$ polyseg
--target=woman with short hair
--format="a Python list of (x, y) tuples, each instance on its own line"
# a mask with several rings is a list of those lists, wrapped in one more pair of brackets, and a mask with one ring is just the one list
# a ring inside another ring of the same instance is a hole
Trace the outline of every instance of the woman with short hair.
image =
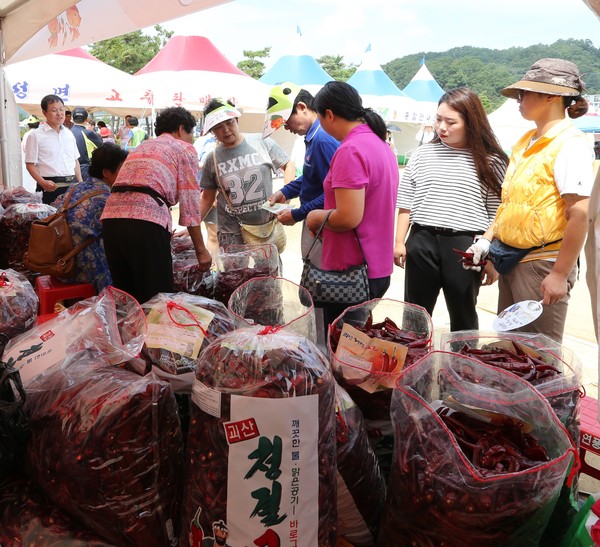
[(181, 107), (172, 107), (164, 110), (157, 116), (155, 124), (156, 138), (142, 142), (127, 158), (111, 191), (102, 218), (106, 254), (115, 286), (131, 294), (142, 304), (160, 292), (174, 292), (174, 284), (170, 241), (172, 229), (171, 207), (179, 203), (179, 224), (187, 227), (193, 243), (200, 270), (205, 271), (211, 267), (211, 257), (205, 246), (201, 230), (201, 217), (198, 205), (200, 198), (200, 189), (198, 181), (198, 161), (192, 134), (197, 122), (191, 113)]

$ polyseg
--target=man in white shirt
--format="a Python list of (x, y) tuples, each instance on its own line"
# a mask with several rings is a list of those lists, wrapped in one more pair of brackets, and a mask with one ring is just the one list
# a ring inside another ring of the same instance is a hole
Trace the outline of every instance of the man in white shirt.
[(43, 191), (43, 203), (50, 204), (60, 195), (66, 192), (69, 186), (82, 180), (80, 166), (78, 160), (79, 154), (73, 133), (63, 125), (65, 118), (65, 108), (62, 99), (56, 95), (46, 95), (41, 102), (41, 106), (46, 122), (30, 134), (26, 142), (25, 157), (26, 169), (36, 182), (36, 191)]

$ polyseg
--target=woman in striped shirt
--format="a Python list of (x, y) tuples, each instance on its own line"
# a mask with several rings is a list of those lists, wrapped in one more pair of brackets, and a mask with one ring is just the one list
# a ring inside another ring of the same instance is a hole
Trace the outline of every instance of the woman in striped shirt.
[(446, 92), (439, 101), (435, 124), (436, 135), (431, 143), (419, 147), (414, 153), (404, 171), (398, 193), (398, 216), (394, 257), (396, 265), (406, 269), (404, 300), (424, 307), (431, 315), (435, 306), (439, 292), (443, 291), (450, 317), (450, 330), (478, 329), (476, 302), (481, 284), (492, 284), (497, 278), (497, 274), (490, 264), (482, 273), (463, 269), (458, 256), (452, 249), (464, 249), (470, 246), (474, 238), (484, 233), (492, 222), (500, 202), (501, 185), (508, 161), (491, 128), (481, 102), (476, 94), (468, 88), (458, 88)]

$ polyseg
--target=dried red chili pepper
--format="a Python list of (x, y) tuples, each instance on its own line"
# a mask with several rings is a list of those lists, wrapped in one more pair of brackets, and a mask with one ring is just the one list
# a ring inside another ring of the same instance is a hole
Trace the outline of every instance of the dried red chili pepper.
[(150, 376), (140, 377), (119, 367), (110, 367), (79, 354), (71, 362), (36, 376), (28, 388), (25, 410), (30, 418), (31, 436), (27, 456), (27, 471), (56, 505), (113, 545), (174, 545), (177, 531), (183, 443), (175, 399), (169, 385)]
[[(497, 367), (512, 373), (529, 382), (542, 392), (576, 444), (579, 443), (580, 431), (579, 418), (581, 393), (579, 389), (579, 380), (575, 378), (565, 378), (561, 369), (569, 370), (566, 364), (559, 359), (554, 353), (534, 346), (529, 347), (524, 340), (518, 341), (509, 338), (508, 340), (498, 340), (486, 343), (481, 347), (472, 347), (472, 340), (456, 341), (451, 345), (451, 349), (456, 349), (457, 353), (474, 358), (486, 364)], [(560, 381), (561, 385), (553, 387), (552, 380)], [(572, 388), (564, 387), (570, 384), (574, 385)]]
[(456, 253), (460, 255), (461, 257), (459, 261), (466, 267), (480, 266), (482, 267), (487, 264), (487, 259), (480, 259), (478, 263), (474, 265), (473, 258), (474, 254), (471, 252), (466, 252), (455, 248), (451, 249)]
[[(191, 416), (185, 461), (186, 482), (182, 502), (182, 530), (189, 530), (190, 524), (197, 515), (200, 526), (206, 531), (211, 529), (212, 522), (222, 520), (247, 519), (248, 515), (232, 515), (227, 512), (228, 499), (229, 445), (225, 426), (231, 419), (232, 397), (246, 397), (250, 405), (253, 398), (285, 399), (318, 395), (318, 499), (307, 502), (318, 504), (318, 545), (326, 547), (335, 545), (336, 524), (335, 479), (335, 415), (334, 410), (335, 384), (329, 366), (321, 352), (308, 340), (289, 331), (266, 329), (264, 334), (258, 334), (264, 327), (243, 328), (227, 334), (211, 344), (201, 353), (195, 379), (203, 386), (219, 393), (218, 417), (201, 410), (197, 404), (192, 405)], [(251, 545), (255, 538), (247, 538), (246, 545)], [(196, 514), (198, 506), (202, 508), (201, 514)], [(290, 476), (279, 479), (289, 481)], [(280, 434), (289, 436), (289, 431)]]

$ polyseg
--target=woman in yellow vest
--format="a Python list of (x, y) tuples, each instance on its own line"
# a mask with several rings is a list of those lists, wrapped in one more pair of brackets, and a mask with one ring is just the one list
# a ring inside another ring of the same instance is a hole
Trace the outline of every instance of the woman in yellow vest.
[(467, 250), (474, 253), (473, 263), (477, 263), (488, 254), (500, 274), (498, 312), (521, 300), (543, 300), (544, 310), (539, 319), (520, 330), (543, 333), (558, 341), (562, 340), (569, 296), (577, 274), (577, 260), (586, 237), (588, 200), (593, 184), (593, 146), (565, 115), (575, 119), (587, 112), (587, 103), (581, 95), (585, 88), (576, 64), (565, 60), (546, 58), (535, 62), (522, 79), (502, 90), (503, 95), (517, 100), (522, 117), (535, 123), (536, 128), (526, 133), (513, 147), (502, 190), (502, 201), (493, 224), (484, 235)]

